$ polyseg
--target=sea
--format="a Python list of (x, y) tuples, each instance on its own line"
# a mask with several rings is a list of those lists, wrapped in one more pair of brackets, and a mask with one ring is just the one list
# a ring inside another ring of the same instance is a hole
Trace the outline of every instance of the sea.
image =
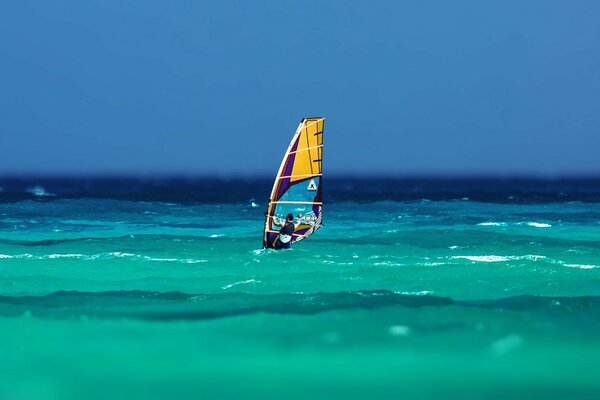
[(220, 179), (208, 177), (2, 177), (0, 183), (0, 400), (41, 399), (401, 399), (600, 399), (600, 178), (441, 178), (337, 177), (323, 180), (323, 227), (309, 238), (284, 251), (262, 250), (263, 221), (273, 178)]

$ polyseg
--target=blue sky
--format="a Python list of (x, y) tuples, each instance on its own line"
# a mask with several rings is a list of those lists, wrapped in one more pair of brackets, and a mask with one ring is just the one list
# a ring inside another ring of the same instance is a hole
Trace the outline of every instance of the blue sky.
[(27, 173), (221, 174), (274, 175), (296, 125), (303, 116), (326, 116), (324, 172), (401, 175), (430, 174), (600, 174), (600, 23), (600, 1), (380, 1), (142, 1), (17, 1), (0, 4), (0, 174)]

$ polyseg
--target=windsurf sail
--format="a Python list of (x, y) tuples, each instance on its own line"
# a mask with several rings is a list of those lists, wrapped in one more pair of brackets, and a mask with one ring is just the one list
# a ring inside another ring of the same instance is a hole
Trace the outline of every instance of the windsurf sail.
[(299, 125), (284, 156), (273, 186), (266, 214), (263, 242), (263, 248), (275, 248), (280, 227), (274, 224), (273, 217), (274, 217), (283, 222), (288, 214), (294, 215), (294, 223), (298, 224), (292, 236), (292, 243), (307, 238), (322, 226), (322, 166), (324, 118), (319, 116), (314, 118), (304, 118)]

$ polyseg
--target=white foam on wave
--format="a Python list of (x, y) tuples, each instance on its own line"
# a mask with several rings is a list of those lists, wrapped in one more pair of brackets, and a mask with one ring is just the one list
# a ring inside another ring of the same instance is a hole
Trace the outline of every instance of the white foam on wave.
[(27, 189), (27, 193), (28, 192), (36, 196), (40, 197), (57, 196), (54, 194), (46, 191), (43, 187), (38, 185)]
[[(526, 225), (531, 227), (544, 228), (549, 228), (553, 226), (550, 224), (532, 221), (528, 221), (526, 222), (519, 222), (511, 224), (512, 225)], [(496, 221), (485, 221), (487, 222), (482, 222), (475, 225), (480, 226), (486, 226), (505, 227), (509, 225), (509, 223), (508, 222)]]
[(226, 290), (239, 285), (249, 284), (258, 283), (263, 283), (260, 281), (256, 280), (254, 278), (247, 280), (243, 281), (235, 282), (222, 287), (223, 290)]
[(519, 260), (526, 260), (537, 261), (542, 260), (555, 262), (552, 260), (546, 257), (547, 256), (537, 255), (525, 255), (523, 256), (516, 256), (512, 257), (512, 259)]
[(444, 262), (424, 262), (426, 263), (421, 263), (417, 265), (428, 267), (430, 267), (441, 266), (447, 264)]
[(117, 257), (134, 257), (138, 256), (136, 254), (120, 252), (112, 252), (107, 254), (110, 255)]
[(542, 228), (548, 228), (552, 227), (552, 225), (545, 223), (532, 222), (530, 221), (531, 222), (526, 222), (526, 225), (533, 227)]
[(415, 296), (423, 296), (430, 295), (434, 292), (432, 291), (425, 290), (423, 291), (405, 291), (399, 292), (395, 291), (394, 293), (397, 294)]
[(589, 269), (591, 269), (600, 268), (600, 266), (594, 265), (575, 264), (565, 264), (563, 263), (564, 266), (572, 268)]
[(126, 258), (124, 257), (144, 260), (162, 262), (178, 262), (188, 264), (204, 263), (209, 261), (205, 259), (195, 259), (189, 258), (185, 259), (152, 257), (130, 253), (118, 252), (111, 252), (109, 253), (105, 253), (88, 255), (77, 253), (59, 253), (42, 255), (22, 254), (11, 255), (5, 254), (0, 254), (0, 259), (34, 259), (38, 260), (69, 259), (80, 258), (86, 260), (106, 259), (107, 257)]
[(178, 261), (180, 260), (176, 258), (159, 258), (147, 256), (143, 256), (144, 259), (151, 261), (165, 261), (169, 262)]
[(209, 238), (217, 238), (222, 237), (225, 235), (223, 234), (213, 234), (209, 236), (211, 237)]
[(31, 254), (26, 253), (24, 254), (10, 255), (4, 254), (0, 254), (0, 259), (28, 259), (33, 258), (35, 257)]
[(75, 253), (73, 254), (51, 254), (46, 256), (46, 258), (50, 259), (67, 258), (80, 258), (85, 256), (82, 254)]
[(479, 262), (501, 262), (512, 261), (527, 260), (532, 261), (549, 260), (546, 256), (527, 254), (529, 255), (515, 256), (501, 256), (495, 255), (473, 256), (453, 256), (449, 258), (454, 259), (466, 259), (470, 261)]
[(205, 259), (181, 259), (183, 260), (179, 260), (184, 263), (189, 264), (204, 263), (209, 261)]
[(371, 265), (378, 266), (403, 266), (406, 264), (391, 262), (393, 261), (383, 261), (379, 262), (376, 262)]
[(172, 257), (155, 257), (130, 253), (114, 252), (109, 253), (101, 254), (86, 257), (89, 259), (96, 259), (100, 257), (108, 255), (109, 256), (121, 258), (125, 257), (156, 262), (176, 262), (188, 264), (202, 263), (209, 262), (205, 259), (190, 259), (192, 258), (183, 259)]
[(505, 256), (490, 255), (486, 255), (484, 256), (453, 256), (450, 258), (455, 259), (465, 259), (470, 261), (483, 262), (498, 262), (507, 261), (510, 259), (509, 258)]

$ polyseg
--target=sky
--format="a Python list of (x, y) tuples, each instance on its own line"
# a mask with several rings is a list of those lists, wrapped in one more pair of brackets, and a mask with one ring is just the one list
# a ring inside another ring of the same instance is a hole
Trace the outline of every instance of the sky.
[(349, 0), (289, 1), (110, 1), (37, 1), (19, 0), (0, 3), (0, 175), (55, 174), (274, 175), (298, 123), (304, 116), (325, 116), (324, 173), (403, 176), (426, 175), (600, 175), (600, 1), (353, 1)]

